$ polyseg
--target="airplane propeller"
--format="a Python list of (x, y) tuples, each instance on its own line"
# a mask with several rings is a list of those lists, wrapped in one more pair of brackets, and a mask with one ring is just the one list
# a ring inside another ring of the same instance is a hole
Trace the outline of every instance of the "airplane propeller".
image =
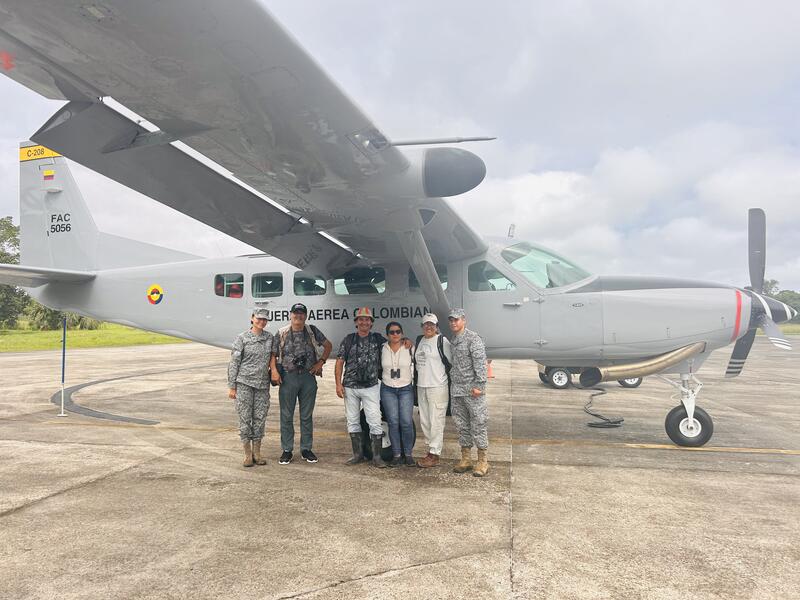
[(766, 220), (764, 210), (755, 207), (748, 211), (748, 249), (750, 281), (751, 285), (744, 290), (751, 298), (750, 327), (744, 335), (736, 341), (725, 375), (727, 377), (734, 377), (740, 374), (754, 341), (757, 328), (761, 327), (769, 339), (776, 347), (791, 351), (791, 344), (784, 338), (776, 323), (791, 320), (798, 313), (794, 309), (779, 301), (763, 295), (766, 255)]

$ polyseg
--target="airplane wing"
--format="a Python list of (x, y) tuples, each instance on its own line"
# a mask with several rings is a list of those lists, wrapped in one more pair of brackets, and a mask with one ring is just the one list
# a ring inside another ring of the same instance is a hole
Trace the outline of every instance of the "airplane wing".
[[(198, 3), (194, 0), (174, 0), (167, 2), (83, 1), (9, 0), (0, 11), (0, 68), (6, 75), (48, 97), (70, 100), (32, 139), (239, 239), (301, 267), (329, 275), (362, 261), (395, 261), (405, 255), (410, 265), (433, 278), (432, 261), (449, 261), (481, 253), (487, 246), (441, 198), (473, 189), (485, 176), (485, 164), (474, 154), (454, 148), (437, 148), (408, 152), (395, 147), (256, 0)], [(177, 140), (223, 167), (258, 193), (249, 195), (211, 181), (208, 165), (186, 159), (176, 147)], [(108, 96), (155, 126), (149, 129), (97, 101)], [(324, 237), (322, 231), (351, 248), (349, 253)], [(257, 196), (263, 194), (286, 210), (281, 210)]]
[(95, 274), (91, 272), (74, 271), (58, 269), (0, 264), (0, 284), (25, 287), (38, 287), (45, 284), (58, 282), (63, 283), (80, 283), (95, 279)]

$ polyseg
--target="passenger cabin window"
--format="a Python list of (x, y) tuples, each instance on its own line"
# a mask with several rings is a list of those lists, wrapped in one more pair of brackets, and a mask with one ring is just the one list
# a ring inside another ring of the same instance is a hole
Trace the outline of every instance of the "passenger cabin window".
[(260, 273), (252, 276), (251, 282), (252, 296), (257, 299), (282, 296), (283, 290), (283, 277), (281, 273)]
[(480, 261), (470, 265), (468, 269), (468, 286), (470, 291), (503, 291), (516, 289), (515, 283), (508, 279), (495, 267), (486, 261)]
[(320, 276), (307, 273), (301, 271), (294, 274), (294, 293), (298, 296), (310, 296), (323, 295), (326, 293), (327, 285), (326, 280)]
[(514, 270), (519, 272), (537, 287), (542, 288), (554, 288), (572, 284), (591, 276), (591, 274), (572, 263), (557, 255), (528, 243), (523, 242), (508, 247), (501, 252), (501, 256)]
[(219, 296), (234, 298), (242, 298), (244, 294), (244, 275), (240, 273), (229, 273), (227, 274), (216, 274), (214, 280), (214, 290), (216, 295)]
[(357, 267), (348, 271), (341, 276), (333, 279), (335, 295), (348, 295), (381, 294), (385, 292), (386, 282), (385, 270), (381, 267)]
[[(434, 264), (441, 286), (443, 290), (447, 290), (447, 283), (448, 279), (447, 274), (447, 266), (442, 264)], [(408, 284), (409, 290), (417, 290), (421, 287), (413, 270), (410, 267), (408, 277)]]

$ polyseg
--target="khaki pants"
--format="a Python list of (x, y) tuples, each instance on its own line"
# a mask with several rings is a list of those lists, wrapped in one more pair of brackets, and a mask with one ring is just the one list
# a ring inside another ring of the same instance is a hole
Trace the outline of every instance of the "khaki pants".
[(417, 387), (417, 394), (420, 424), (431, 454), (441, 455), (449, 394), (448, 384), (437, 387)]

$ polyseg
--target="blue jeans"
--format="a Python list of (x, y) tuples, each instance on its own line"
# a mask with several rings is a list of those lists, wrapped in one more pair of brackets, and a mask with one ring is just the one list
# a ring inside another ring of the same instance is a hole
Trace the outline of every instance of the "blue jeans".
[(413, 418), (413, 401), (414, 397), (412, 384), (398, 388), (394, 388), (381, 383), (380, 394), (382, 407), (388, 426), (393, 455), (398, 456), (404, 453), (407, 458), (411, 456), (414, 443)]

